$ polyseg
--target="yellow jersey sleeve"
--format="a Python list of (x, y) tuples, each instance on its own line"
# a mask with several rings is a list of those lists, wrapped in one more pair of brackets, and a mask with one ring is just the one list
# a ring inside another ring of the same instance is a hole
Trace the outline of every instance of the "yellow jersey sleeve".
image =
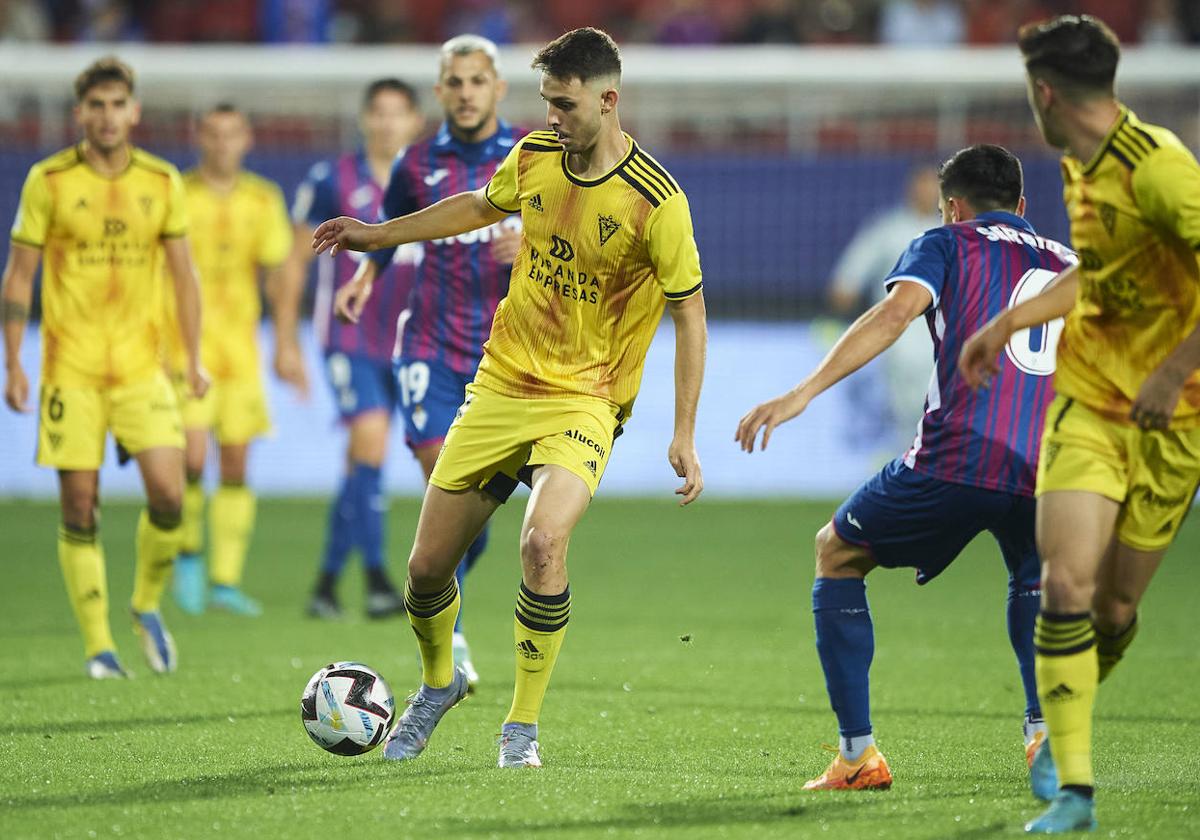
[(1159, 228), (1172, 232), (1187, 243), (1191, 248), (1200, 250), (1200, 165), (1186, 149), (1167, 146), (1158, 149), (1139, 164), (1133, 172), (1132, 186), (1136, 203), (1146, 219)]
[(42, 248), (46, 240), (50, 222), (52, 199), (43, 169), (39, 166), (35, 166), (30, 171), (23, 185), (18, 208), (11, 232), (12, 241), (35, 248)]
[(167, 169), (169, 181), (167, 200), (168, 207), (161, 235), (162, 238), (178, 238), (187, 235), (188, 219), (184, 186), (182, 177), (176, 167), (172, 166)]
[(507, 214), (520, 212), (520, 203), (518, 179), (520, 149), (522, 144), (518, 142), (509, 153), (484, 189), (484, 194), (488, 202), (496, 209)]
[(276, 267), (284, 262), (291, 250), (293, 242), (293, 231), (282, 192), (278, 186), (272, 183), (267, 186), (267, 216), (264, 220), (264, 225), (258, 249), (257, 260), (260, 265), (267, 267)]
[(645, 233), (647, 250), (657, 278), (665, 297), (672, 300), (684, 299), (693, 295), (701, 290), (702, 280), (698, 251), (695, 241), (689, 206), (685, 195), (678, 191), (657, 207), (648, 219)]

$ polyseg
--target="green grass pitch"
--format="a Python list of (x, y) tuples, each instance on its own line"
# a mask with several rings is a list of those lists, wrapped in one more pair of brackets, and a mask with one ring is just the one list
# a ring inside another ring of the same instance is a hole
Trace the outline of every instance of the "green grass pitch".
[[(123, 611), (130, 593), (135, 506), (107, 505), (103, 523), (116, 637), (136, 680), (95, 684), (82, 677), (82, 653), (54, 557), (55, 507), (28, 503), (0, 503), (0, 555), (6, 576), (0, 594), (0, 838), (165, 837), (704, 837), (973, 838), (1014, 836), (1039, 809), (1027, 792), (1020, 738), (1021, 692), (1004, 627), (1004, 572), (997, 550), (983, 538), (929, 588), (917, 589), (909, 572), (877, 572), (868, 583), (877, 631), (873, 723), (897, 780), (891, 792), (868, 794), (805, 794), (801, 783), (824, 769), (836, 733), (813, 644), (809, 598), (812, 536), (832, 510), (831, 504), (708, 501), (682, 511), (667, 502), (599, 499), (571, 542), (572, 622), (541, 721), (544, 770), (498, 772), (494, 739), (511, 697), (511, 622), (518, 572), (516, 541), (520, 502), (499, 512), (490, 549), (466, 589), (467, 629), (483, 681), (478, 694), (448, 715), (419, 761), (396, 767), (373, 754), (351, 759), (326, 754), (310, 743), (299, 722), (298, 697), (310, 674), (332, 659), (361, 659), (385, 673), (401, 701), (418, 681), (413, 638), (404, 620), (373, 624), (361, 617), (361, 576), (355, 568), (342, 583), (349, 618), (338, 624), (312, 622), (300, 615), (321, 544), (326, 508), (315, 502), (262, 502), (246, 585), (268, 608), (258, 621), (213, 614), (193, 619), (164, 607), (181, 653), (181, 670), (169, 678), (155, 677), (144, 666)], [(1196, 837), (1200, 805), (1200, 761), (1194, 743), (1200, 721), (1195, 607), (1200, 530), (1192, 519), (1143, 604), (1143, 627), (1129, 658), (1101, 690), (1096, 736), (1101, 836), (1145, 838)], [(417, 504), (399, 499), (391, 508), (389, 542), (395, 568), (406, 554)]]

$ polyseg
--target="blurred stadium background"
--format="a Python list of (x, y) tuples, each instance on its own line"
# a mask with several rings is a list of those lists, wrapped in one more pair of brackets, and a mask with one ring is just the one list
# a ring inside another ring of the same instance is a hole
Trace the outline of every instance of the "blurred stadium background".
[[(814, 405), (807, 416), (778, 436), (766, 458), (738, 454), (730, 439), (737, 419), (750, 405), (791, 385), (820, 358), (849, 314), (830, 310), (830, 290), (840, 256), (860, 227), (904, 202), (909, 174), (972, 142), (999, 142), (1015, 150), (1025, 162), (1030, 219), (1042, 233), (1067, 238), (1056, 157), (1038, 138), (1025, 102), (1020, 60), (1011, 42), (1019, 23), (1060, 12), (1092, 12), (1109, 21), (1128, 47), (1121, 70), (1121, 95), (1146, 119), (1172, 127), (1194, 149), (1200, 136), (1200, 3), (1183, 0), (636, 0), (533, 2), (526, 0), (205, 0), (108, 2), (104, 0), (0, 0), (0, 218), (11, 221), (25, 170), (37, 159), (76, 140), (69, 82), (90, 59), (114, 51), (134, 66), (145, 111), (137, 142), (185, 167), (194, 162), (190, 133), (197, 110), (230, 99), (250, 113), (258, 138), (248, 166), (280, 183), (290, 198), (311, 163), (354, 146), (361, 89), (375, 77), (396, 75), (429, 92), (437, 71), (437, 43), (463, 31), (476, 31), (502, 43), (502, 64), (512, 87), (500, 114), (514, 123), (538, 128), (545, 117), (528, 64), (533, 45), (577, 25), (603, 25), (623, 44), (626, 67), (621, 109), (624, 127), (670, 168), (691, 198), (712, 321), (709, 370), (700, 420), (700, 450), (710, 494), (723, 495), (789, 494), (825, 497), (846, 490), (911, 439), (930, 365), (910, 358), (874, 365)], [(335, 486), (343, 448), (310, 333), (305, 333), (314, 395), (305, 405), (272, 383), (271, 395), (276, 431), (253, 454), (252, 481), (264, 494), (321, 495)], [(670, 322), (653, 346), (637, 411), (604, 482), (607, 494), (669, 493), (674, 481), (665, 462), (672, 406)], [(0, 414), (0, 496), (53, 496), (54, 474), (33, 468), (35, 417)], [(420, 474), (397, 438), (387, 474), (393, 492), (418, 491)], [(138, 493), (137, 475), (108, 463), (103, 481), (106, 496)], [(38, 371), (35, 329), (23, 348), (28, 373)], [(432, 130), (440, 117), (429, 94), (423, 103)], [(940, 223), (931, 204), (924, 227)]]

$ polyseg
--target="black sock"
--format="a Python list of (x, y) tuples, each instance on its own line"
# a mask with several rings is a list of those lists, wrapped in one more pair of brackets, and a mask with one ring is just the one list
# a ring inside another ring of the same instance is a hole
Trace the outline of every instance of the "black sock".
[(1094, 798), (1094, 787), (1085, 785), (1077, 785), (1069, 784), (1067, 785), (1063, 785), (1061, 789), (1065, 791), (1068, 790), (1083, 796), (1090, 800)]

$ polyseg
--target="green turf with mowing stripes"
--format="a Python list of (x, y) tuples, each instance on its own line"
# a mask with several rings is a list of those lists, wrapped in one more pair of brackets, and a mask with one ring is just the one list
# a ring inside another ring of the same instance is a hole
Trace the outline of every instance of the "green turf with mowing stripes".
[[(809, 598), (812, 536), (832, 510), (831, 504), (704, 501), (684, 511), (664, 502), (599, 499), (571, 543), (572, 621), (541, 720), (544, 770), (499, 772), (494, 741), (510, 699), (519, 502), (499, 512), (489, 549), (466, 590), (467, 630), (483, 680), (479, 693), (446, 717), (423, 758), (399, 767), (374, 754), (352, 759), (325, 754), (309, 742), (299, 723), (298, 697), (310, 674), (331, 659), (361, 659), (383, 672), (402, 699), (418, 682), (412, 635), (404, 620), (373, 624), (362, 617), (362, 577), (355, 567), (342, 584), (348, 619), (335, 625), (303, 619), (302, 610), (321, 546), (326, 507), (312, 502), (263, 501), (246, 584), (267, 608), (260, 620), (164, 611), (181, 653), (180, 672), (168, 678), (153, 676), (142, 662), (123, 609), (130, 593), (135, 506), (108, 504), (103, 521), (115, 631), (121, 654), (136, 679), (93, 684), (82, 677), (82, 653), (54, 555), (56, 511), (51, 505), (0, 502), (0, 549), (5, 575), (0, 594), (0, 838), (103, 837), (711, 837), (966, 838), (1013, 836), (1039, 809), (1027, 793), (1020, 737), (1022, 694), (1004, 626), (1005, 576), (995, 546), (980, 539), (943, 578), (918, 590), (909, 572), (878, 572), (868, 581), (878, 640), (873, 679), (875, 732), (897, 778), (892, 791), (875, 794), (806, 794), (800, 785), (825, 767), (836, 732), (813, 645)], [(1200, 807), (1200, 761), (1193, 743), (1200, 723), (1200, 666), (1195, 646), (1200, 530), (1192, 519), (1146, 598), (1141, 631), (1128, 659), (1101, 691), (1096, 738), (1101, 836), (1146, 838), (1195, 837)], [(396, 500), (391, 509), (389, 541), (393, 558), (405, 557), (416, 503)]]

